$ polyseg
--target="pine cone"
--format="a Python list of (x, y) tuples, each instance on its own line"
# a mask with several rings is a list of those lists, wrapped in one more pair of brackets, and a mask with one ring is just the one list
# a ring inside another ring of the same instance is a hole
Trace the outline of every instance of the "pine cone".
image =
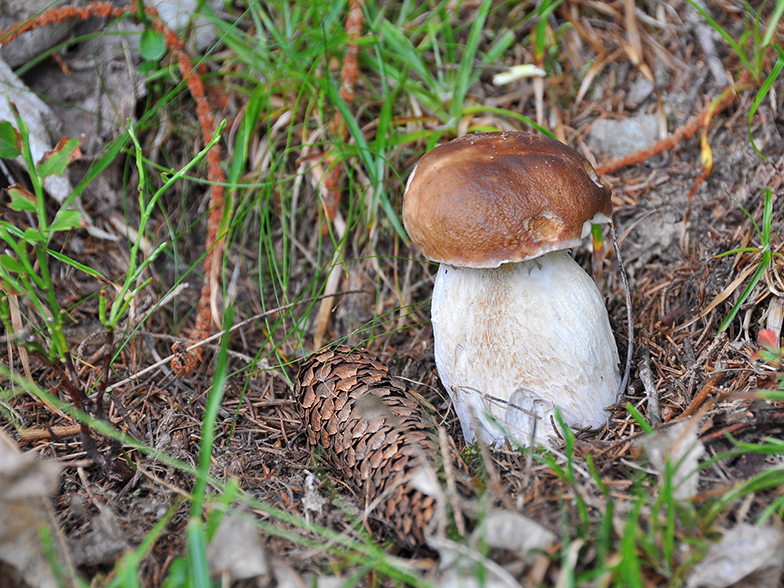
[[(435, 424), (405, 387), (389, 375), (388, 368), (369, 352), (341, 346), (317, 353), (307, 360), (300, 370), (295, 386), (310, 444), (322, 448), (321, 457), (324, 463), (357, 494), (366, 507), (381, 497), (371, 514), (382, 526), (372, 525), (372, 529), (381, 535), (393, 534), (401, 544), (411, 547), (423, 544), (426, 526), (434, 516), (436, 505), (434, 499), (411, 486), (410, 481), (425, 459), (433, 469), (438, 450), (434, 433)], [(374, 395), (383, 405), (382, 410), (373, 410), (373, 402), (357, 401), (367, 395)]]

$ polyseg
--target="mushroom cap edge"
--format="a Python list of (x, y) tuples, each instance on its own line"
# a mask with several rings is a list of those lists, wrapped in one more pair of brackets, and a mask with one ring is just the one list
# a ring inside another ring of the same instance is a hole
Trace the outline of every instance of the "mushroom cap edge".
[(609, 222), (612, 213), (611, 190), (601, 182), (591, 164), (573, 149), (554, 139), (520, 132), (490, 132), (466, 135), (431, 150), (419, 160), (407, 182), (403, 205), (403, 223), (412, 241), (426, 257), (434, 261), (468, 267), (496, 267), (504, 263), (534, 258), (549, 252), (577, 246), (587, 234), (590, 224)]

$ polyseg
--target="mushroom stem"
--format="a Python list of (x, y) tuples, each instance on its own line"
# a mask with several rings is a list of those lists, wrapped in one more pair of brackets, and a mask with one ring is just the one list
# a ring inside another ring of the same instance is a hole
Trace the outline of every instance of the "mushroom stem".
[(602, 296), (593, 281), (567, 252), (555, 251), (526, 261), (504, 264), (496, 268), (478, 269), (441, 264), (433, 290), (432, 313), (436, 362), (442, 382), (451, 396), (467, 442), (472, 442), (478, 432), (489, 445), (504, 444), (504, 436), (487, 417), (486, 412), (504, 426), (512, 437), (524, 445), (548, 444), (553, 431), (552, 418), (557, 407), (566, 425), (574, 427), (600, 427), (607, 421), (606, 407), (613, 404), (620, 381), (618, 369), (619, 357)]

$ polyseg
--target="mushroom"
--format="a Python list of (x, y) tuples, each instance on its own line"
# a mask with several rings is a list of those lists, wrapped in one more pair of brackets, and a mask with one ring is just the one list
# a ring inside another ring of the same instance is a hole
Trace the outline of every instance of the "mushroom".
[(614, 403), (620, 382), (618, 353), (603, 298), (591, 277), (574, 261), (567, 250), (580, 244), (591, 231), (591, 225), (611, 222), (611, 194), (588, 161), (572, 149), (556, 140), (517, 132), (492, 132), (467, 135), (435, 148), (420, 158), (407, 183), (403, 204), (403, 221), (409, 236), (425, 257), (440, 263), (434, 286), (431, 310), (436, 363), (441, 380), (452, 400), (467, 442), (480, 435), (485, 442), (498, 447), (505, 442), (503, 434), (487, 415), (503, 425), (512, 437), (524, 445), (549, 444), (556, 409), (570, 428), (597, 428), (607, 422), (606, 407)]

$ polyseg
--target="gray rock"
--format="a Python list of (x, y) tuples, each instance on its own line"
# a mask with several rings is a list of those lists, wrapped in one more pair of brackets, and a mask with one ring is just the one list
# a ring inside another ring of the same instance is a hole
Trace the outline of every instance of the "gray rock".
[(641, 115), (618, 121), (606, 119), (600, 119), (593, 123), (589, 137), (589, 147), (593, 150), (599, 150), (605, 155), (611, 157), (620, 157), (642, 149), (656, 142), (658, 135), (658, 121), (656, 115)]
[(633, 109), (637, 108), (640, 105), (652, 94), (654, 87), (652, 82), (640, 76), (639, 76), (632, 85), (626, 97), (625, 104), (628, 108)]

